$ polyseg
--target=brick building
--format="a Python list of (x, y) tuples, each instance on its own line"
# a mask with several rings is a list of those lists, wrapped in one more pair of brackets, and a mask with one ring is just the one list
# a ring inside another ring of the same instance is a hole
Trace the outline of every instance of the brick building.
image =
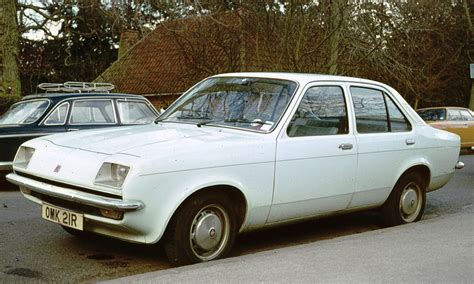
[(275, 52), (270, 44), (267, 48), (260, 46), (256, 47), (260, 38), (268, 40), (268, 35), (259, 35), (251, 24), (249, 18), (244, 18), (240, 12), (229, 12), (218, 15), (193, 17), (162, 23), (153, 31), (140, 40), (137, 32), (129, 31), (122, 34), (118, 60), (99, 76), (96, 81), (115, 83), (118, 92), (132, 93), (146, 96), (158, 108), (167, 106), (189, 88), (201, 80), (209, 76), (220, 73), (246, 71), (286, 71), (277, 66), (289, 65), (285, 62), (275, 65)]

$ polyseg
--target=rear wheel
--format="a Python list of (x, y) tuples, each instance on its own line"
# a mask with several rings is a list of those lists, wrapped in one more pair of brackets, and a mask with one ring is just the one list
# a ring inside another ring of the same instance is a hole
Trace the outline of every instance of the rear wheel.
[(236, 234), (236, 220), (232, 205), (229, 199), (225, 196), (218, 194), (203, 194), (195, 197), (185, 202), (175, 214), (170, 223), (166, 232), (164, 248), (167, 255), (171, 263), (175, 265), (182, 265), (208, 261), (224, 257), (229, 253), (233, 245)]
[(420, 175), (414, 172), (403, 175), (396, 184), (389, 197), (382, 207), (383, 220), (385, 225), (392, 226), (419, 221), (423, 216), (426, 200), (426, 182), (424, 182)]

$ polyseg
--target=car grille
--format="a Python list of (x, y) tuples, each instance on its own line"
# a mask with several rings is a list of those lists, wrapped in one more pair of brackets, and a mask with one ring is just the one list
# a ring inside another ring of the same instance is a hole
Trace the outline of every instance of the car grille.
[(87, 205), (80, 204), (73, 202), (54, 197), (49, 196), (44, 194), (32, 191), (28, 194), (30, 195), (37, 198), (46, 203), (66, 209), (74, 211), (78, 213), (81, 213), (93, 215), (97, 216), (102, 217), (102, 215), (99, 208)]
[(95, 195), (109, 198), (113, 198), (122, 200), (122, 196), (115, 194), (108, 193), (92, 190), (90, 189), (63, 183), (58, 182), (51, 180), (43, 178), (16, 171), (15, 173), (20, 176), (31, 179), (48, 184), (73, 190), (74, 190)]

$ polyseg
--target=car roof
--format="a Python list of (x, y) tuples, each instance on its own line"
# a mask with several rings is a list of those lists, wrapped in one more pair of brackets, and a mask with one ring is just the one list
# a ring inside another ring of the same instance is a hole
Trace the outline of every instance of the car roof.
[(240, 72), (238, 73), (226, 73), (217, 75), (212, 77), (253, 77), (258, 78), (258, 77), (279, 79), (288, 80), (294, 81), (303, 84), (308, 83), (314, 81), (338, 81), (349, 82), (362, 83), (375, 84), (379, 85), (388, 86), (380, 82), (375, 81), (371, 80), (353, 77), (342, 76), (321, 74), (303, 73), (272, 72)]
[(432, 110), (443, 109), (459, 109), (471, 111), (470, 109), (463, 107), (457, 107), (449, 106), (445, 107), (444, 106), (440, 107), (435, 107), (421, 108), (416, 110), (419, 111)]

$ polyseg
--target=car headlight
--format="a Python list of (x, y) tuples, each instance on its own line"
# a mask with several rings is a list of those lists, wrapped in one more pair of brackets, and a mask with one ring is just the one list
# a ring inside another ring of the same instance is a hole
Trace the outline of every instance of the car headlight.
[(121, 188), (127, 176), (130, 169), (128, 166), (118, 164), (105, 162), (101, 167), (95, 179), (95, 184), (109, 186), (117, 188)]
[(26, 169), (35, 151), (35, 149), (30, 147), (22, 146), (21, 145), (15, 157), (14, 162), (14, 166)]

